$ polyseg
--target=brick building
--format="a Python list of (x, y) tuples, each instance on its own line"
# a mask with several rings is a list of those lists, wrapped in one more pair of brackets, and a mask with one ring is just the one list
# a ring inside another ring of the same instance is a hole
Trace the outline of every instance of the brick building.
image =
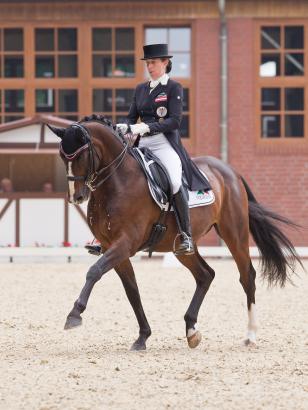
[[(74, 120), (93, 112), (102, 113), (119, 122), (128, 109), (133, 89), (137, 83), (145, 80), (144, 65), (140, 60), (143, 44), (167, 41), (174, 60), (173, 78), (181, 82), (185, 90), (185, 101), (182, 133), (184, 144), (192, 155), (223, 155), (247, 180), (259, 200), (275, 210), (305, 226), (308, 207), (308, 194), (305, 188), (307, 180), (308, 127), (306, 109), (308, 105), (307, 77), (308, 57), (308, 2), (304, 0), (226, 0), (225, 17), (220, 12), (217, 0), (184, 1), (24, 1), (0, 2), (0, 119), (4, 127), (8, 127), (9, 122), (42, 114)], [(227, 50), (227, 86), (226, 91), (227, 111), (227, 145), (225, 150), (221, 134), (222, 109), (221, 30), (224, 17), (226, 22)], [(0, 132), (0, 175), (6, 175), (14, 169), (6, 158), (10, 150), (9, 144), (2, 145)], [(290, 234), (296, 244), (304, 246), (308, 244), (308, 231)], [(50, 174), (49, 179), (55, 178), (56, 152), (49, 151)], [(217, 239), (210, 235), (206, 243), (216, 244)], [(45, 161), (39, 154), (33, 161)], [(49, 146), (41, 146), (40, 153)]]

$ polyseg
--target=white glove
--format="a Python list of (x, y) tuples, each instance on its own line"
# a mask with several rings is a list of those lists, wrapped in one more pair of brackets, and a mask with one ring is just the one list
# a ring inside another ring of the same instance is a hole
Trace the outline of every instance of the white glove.
[(124, 136), (126, 134), (128, 129), (128, 125), (124, 123), (118, 123), (120, 124), (116, 124), (117, 129), (121, 131)]
[(150, 129), (148, 125), (142, 122), (141, 123), (133, 125), (130, 126), (131, 130), (133, 135), (138, 135), (139, 133), (142, 137), (145, 133), (149, 133), (150, 131)]

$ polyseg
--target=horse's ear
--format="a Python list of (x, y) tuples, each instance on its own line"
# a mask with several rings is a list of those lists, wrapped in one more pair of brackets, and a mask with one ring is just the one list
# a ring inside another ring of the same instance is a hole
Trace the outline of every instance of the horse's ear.
[(54, 127), (48, 124), (46, 124), (49, 129), (60, 138), (62, 139), (64, 135), (65, 131), (65, 128), (60, 128)]

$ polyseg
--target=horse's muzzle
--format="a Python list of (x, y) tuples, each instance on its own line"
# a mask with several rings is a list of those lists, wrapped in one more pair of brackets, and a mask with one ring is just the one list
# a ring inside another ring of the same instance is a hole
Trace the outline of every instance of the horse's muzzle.
[(77, 205), (81, 204), (89, 199), (89, 189), (86, 187), (84, 187), (81, 191), (77, 192), (74, 193), (72, 199), (68, 194), (68, 202)]
[(74, 195), (73, 202), (71, 203), (78, 205), (76, 204), (81, 204), (87, 199), (82, 195), (80, 195), (76, 197)]

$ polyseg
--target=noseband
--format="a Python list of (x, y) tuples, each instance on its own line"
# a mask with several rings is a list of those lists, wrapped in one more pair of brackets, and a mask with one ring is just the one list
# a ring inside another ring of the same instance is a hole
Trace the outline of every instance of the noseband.
[[(88, 150), (89, 154), (89, 166), (88, 171), (86, 176), (71, 176), (67, 175), (68, 181), (85, 181), (85, 185), (93, 192), (101, 185), (112, 176), (117, 169), (122, 163), (126, 155), (128, 148), (129, 144), (123, 139), (114, 132), (112, 133), (119, 139), (120, 139), (124, 147), (120, 154), (110, 163), (106, 166), (102, 168), (95, 170), (95, 163), (94, 154), (100, 159), (98, 154), (92, 141), (88, 129), (84, 126), (78, 123), (74, 123), (71, 127), (79, 128), (85, 138), (86, 143), (71, 154), (65, 153), (62, 146), (62, 141), (60, 144), (60, 153), (69, 161), (71, 161), (78, 157), (83, 151)], [(104, 179), (99, 180), (103, 173), (111, 168), (114, 164), (114, 167), (112, 171), (103, 178)]]

